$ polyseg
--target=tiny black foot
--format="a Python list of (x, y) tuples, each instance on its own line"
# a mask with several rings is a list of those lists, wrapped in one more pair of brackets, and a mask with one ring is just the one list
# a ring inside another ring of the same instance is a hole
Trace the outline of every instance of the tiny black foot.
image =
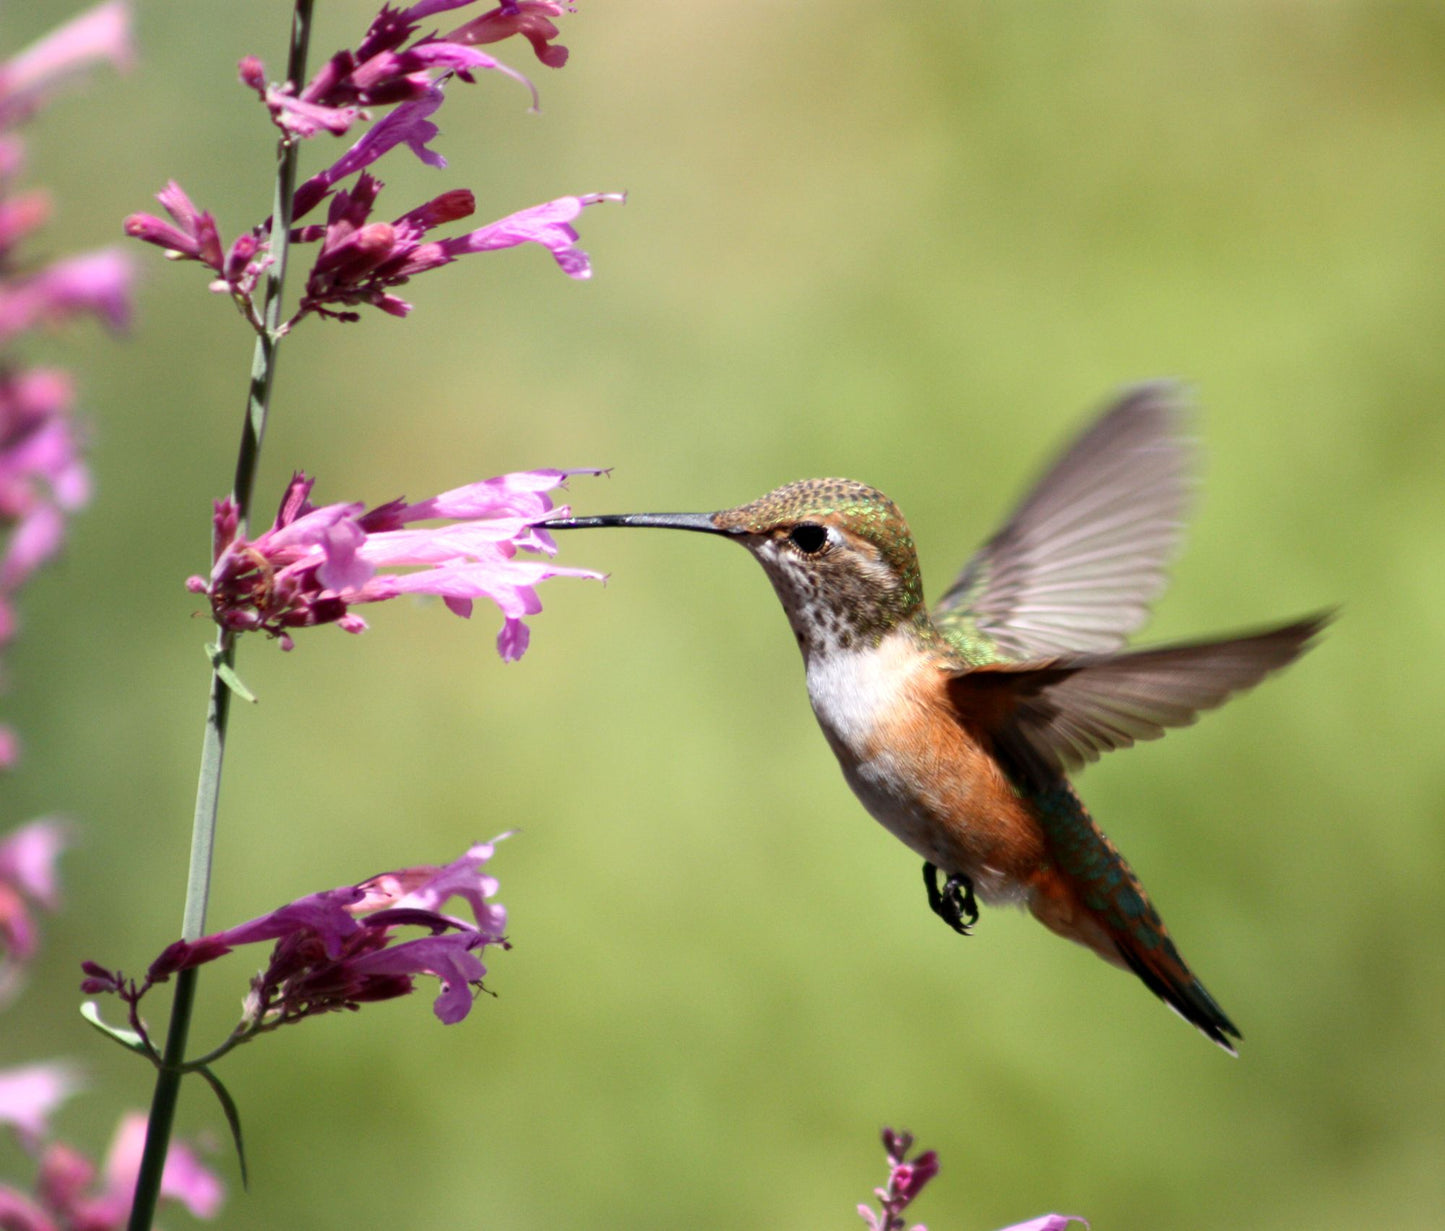
[(953, 874), (948, 877), (941, 890), (937, 882), (938, 870), (930, 861), (923, 864), (923, 873), (930, 909), (960, 935), (970, 935), (972, 927), (979, 921), (979, 911), (971, 879), (964, 874)]

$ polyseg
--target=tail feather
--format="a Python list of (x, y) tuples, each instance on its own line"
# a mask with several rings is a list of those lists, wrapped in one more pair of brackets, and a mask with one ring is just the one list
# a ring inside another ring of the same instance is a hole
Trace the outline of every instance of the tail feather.
[(1060, 778), (1047, 790), (1030, 796), (1045, 833), (1052, 859), (1033, 879), (1029, 897), (1030, 910), (1051, 930), (1095, 950), (1103, 958), (1132, 971), (1164, 1003), (1231, 1055), (1237, 1054), (1231, 1040), (1243, 1036), (1183, 960), (1136, 875), (1108, 837), (1099, 829), (1070, 785)]
[(1242, 1034), (1199, 980), (1185, 964), (1167, 935), (1162, 935), (1163, 956), (1139, 952), (1129, 936), (1115, 938), (1116, 949), (1128, 968), (1171, 1009), (1231, 1055), (1238, 1055), (1232, 1039), (1242, 1040)]

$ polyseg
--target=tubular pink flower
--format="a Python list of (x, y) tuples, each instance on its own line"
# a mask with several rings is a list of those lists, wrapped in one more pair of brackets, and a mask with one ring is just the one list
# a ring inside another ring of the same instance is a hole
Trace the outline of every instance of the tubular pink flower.
[[(404, 285), (414, 276), (450, 263), (462, 255), (536, 243), (548, 249), (563, 271), (575, 279), (591, 278), (588, 254), (577, 247), (578, 233), (569, 223), (588, 205), (625, 200), (622, 194), (596, 194), (563, 198), (521, 211), (468, 234), (440, 240), (427, 240), (426, 231), (439, 224), (471, 213), (474, 203), (470, 192), (447, 193), (389, 223), (365, 223), (379, 184), (364, 173), (353, 192), (339, 192), (333, 197), (321, 251), (310, 273), (297, 316), (312, 312), (347, 320), (356, 320), (356, 313), (338, 312), (326, 305), (368, 304), (403, 317), (411, 305), (389, 293), (392, 287)], [(311, 228), (303, 229), (309, 239)]]
[(52, 92), (94, 63), (107, 60), (119, 69), (128, 68), (134, 57), (130, 39), (130, 10), (124, 0), (112, 0), (84, 12), (52, 31), (0, 67), (0, 125), (11, 125), (33, 113)]
[(123, 330), (129, 322), (129, 301), (133, 270), (129, 257), (117, 249), (111, 248), (64, 258), (30, 276), (0, 287), (0, 343), (40, 323), (56, 323), (83, 312), (97, 315), (115, 330)]
[(559, 68), (566, 64), (568, 49), (552, 43), (561, 33), (550, 18), (562, 15), (566, 10), (563, 5), (545, 0), (505, 0), (497, 8), (471, 20), (450, 33), (447, 38), (460, 43), (490, 44), (515, 35), (523, 36), (530, 44), (538, 60), (548, 67)]
[(437, 246), (448, 260), (464, 253), (496, 250), (530, 242), (537, 243), (549, 250), (565, 274), (576, 279), (589, 279), (592, 273), (588, 255), (576, 246), (579, 235), (569, 223), (579, 216), (583, 208), (603, 202), (624, 202), (625, 194), (595, 193), (577, 197), (564, 197), (523, 210), (463, 236), (441, 241)]
[(171, 259), (195, 259), (219, 272), (222, 261), (222, 245), (213, 216), (208, 212), (198, 210), (178, 183), (172, 179), (156, 196), (175, 223), (168, 223), (154, 215), (139, 213), (128, 216), (122, 225), (128, 236), (162, 247)]
[(420, 97), (398, 107), (373, 125), (343, 156), (326, 169), (304, 182), (296, 191), (293, 218), (300, 219), (319, 203), (339, 181), (365, 169), (396, 146), (406, 144), (425, 165), (441, 168), (446, 166), (446, 161), (440, 154), (428, 148), (428, 144), (438, 136), (439, 129), (428, 117), (439, 108), (444, 98), (441, 88), (432, 86)]
[[(187, 588), (210, 597), (213, 616), (221, 626), (235, 631), (264, 630), (287, 645), (293, 628), (336, 622), (349, 632), (366, 627), (350, 610), (355, 605), (388, 600), (406, 592), (439, 595), (456, 615), (469, 617), (474, 599), (492, 600), (505, 616), (498, 651), (510, 662), (526, 648), (527, 635), (520, 619), (542, 609), (534, 586), (557, 575), (601, 579), (597, 572), (516, 558), (519, 549), (554, 553), (556, 545), (534, 524), (556, 513), (546, 492), (560, 486), (570, 474), (601, 472), (551, 470), (509, 475), (460, 488), (414, 504), (396, 501), (368, 510), (356, 502), (312, 508), (307, 499), (313, 482), (300, 473), (294, 476), (272, 527), (252, 541), (239, 535), (234, 506), (228, 501), (217, 502), (215, 520), (216, 556), (210, 578), (189, 578)], [(419, 529), (410, 523), (446, 517), (448, 524)]]

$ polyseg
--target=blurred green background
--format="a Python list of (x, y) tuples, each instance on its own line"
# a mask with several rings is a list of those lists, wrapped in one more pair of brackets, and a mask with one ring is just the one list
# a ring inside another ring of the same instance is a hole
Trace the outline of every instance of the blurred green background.
[[(1437, 4), (628, 3), (589, 0), (565, 22), (566, 70), (541, 69), (518, 43), (497, 50), (543, 89), (542, 116), (502, 77), (452, 91), (440, 118), (445, 172), (395, 156), (380, 166), (391, 216), (448, 187), (474, 188), (481, 222), (566, 192), (628, 189), (628, 205), (588, 210), (580, 224), (597, 276), (573, 284), (536, 247), (469, 259), (412, 283), (413, 316), (305, 326), (285, 348), (259, 490), (269, 511), (293, 467), (318, 475), (317, 500), (414, 498), (508, 469), (605, 464), (613, 475), (572, 485), (579, 512), (721, 508), (803, 475), (845, 474), (883, 487), (908, 511), (934, 595), (1086, 413), (1123, 383), (1169, 374), (1195, 383), (1209, 470), (1187, 546), (1149, 638), (1227, 631), (1342, 603), (1343, 617), (1305, 662), (1191, 730), (1107, 759), (1082, 778), (1084, 796), (1151, 888), (1183, 949), (1247, 1036), (1237, 1063), (1207, 1044), (1131, 979), (1012, 912), (987, 911), (975, 939), (960, 941), (926, 911), (915, 857), (869, 820), (848, 792), (809, 713), (798, 656), (765, 578), (740, 550), (688, 536), (605, 534), (564, 540), (564, 560), (607, 570), (610, 583), (549, 582), (528, 657), (508, 668), (493, 655), (494, 611), (461, 622), (434, 604), (373, 610), (365, 637), (315, 629), (288, 656), (262, 640), (243, 645), (240, 671), (262, 700), (235, 715), (210, 920), (218, 929), (310, 891), (458, 853), (469, 841), (518, 828), (494, 860), (515, 941), (466, 1024), (442, 1029), (422, 996), (283, 1032), (224, 1063), (248, 1130), (254, 1191), (231, 1196), (227, 1227), (847, 1227), (884, 1173), (878, 1127), (905, 1126), (942, 1155), (943, 1173), (913, 1212), (933, 1229), (987, 1229), (1056, 1208), (1110, 1228), (1438, 1226), (1445, 1193), (1442, 925), (1445, 540), (1445, 10)], [(86, 1029), (73, 1011), (82, 956), (137, 970), (177, 934), (205, 693), (204, 624), (182, 580), (208, 563), (209, 503), (229, 486), (252, 343), (200, 272), (136, 247), (144, 273), (134, 334), (119, 344), (86, 325), (27, 352), (77, 369), (93, 431), (96, 492), (61, 561), (27, 591), (4, 706), (26, 741), (4, 823), (58, 811), (82, 827), (35, 983), (4, 1020), (3, 1062), (67, 1053), (85, 1062), (94, 1088), (58, 1118), (65, 1136), (98, 1148), (118, 1110), (148, 1101), (149, 1075)], [(58, 101), (30, 131), (33, 182), (56, 194), (55, 251), (103, 243), (172, 176), (233, 235), (268, 211), (272, 135), (234, 66), (248, 52), (281, 74), (289, 9), (282, 4), (138, 4), (139, 69)], [(226, 1031), (257, 956), (240, 955), (203, 977), (198, 1046)], [(315, 53), (355, 43), (373, 8), (322, 0)], [(4, 48), (20, 47), (58, 18), (54, 6), (6, 6)], [(199, 1086), (181, 1105), (185, 1133), (221, 1132), (219, 1111)]]

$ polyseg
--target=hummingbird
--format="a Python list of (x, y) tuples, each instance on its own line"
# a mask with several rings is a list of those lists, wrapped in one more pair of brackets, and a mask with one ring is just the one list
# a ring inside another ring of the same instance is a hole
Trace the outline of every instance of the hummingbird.
[(1021, 904), (1051, 931), (1132, 972), (1163, 1002), (1233, 1056), (1241, 1033), (1186, 963), (1135, 873), (1086, 809), (1068, 776), (1104, 752), (1162, 736), (1298, 658), (1330, 618), (1329, 612), (1244, 634), (1137, 649), (1122, 649), (1163, 587), (1188, 504), (1194, 449), (1187, 430), (1187, 398), (1172, 381), (1126, 389), (1065, 449), (930, 609), (909, 525), (892, 499), (862, 482), (832, 477), (791, 482), (747, 504), (713, 513), (645, 513), (554, 519), (544, 528), (649, 527), (701, 532), (735, 540), (761, 564), (784, 608), (804, 661), (810, 705), (852, 791), (871, 815), (921, 858), (929, 907), (951, 928), (967, 936), (979, 919), (979, 905)]

